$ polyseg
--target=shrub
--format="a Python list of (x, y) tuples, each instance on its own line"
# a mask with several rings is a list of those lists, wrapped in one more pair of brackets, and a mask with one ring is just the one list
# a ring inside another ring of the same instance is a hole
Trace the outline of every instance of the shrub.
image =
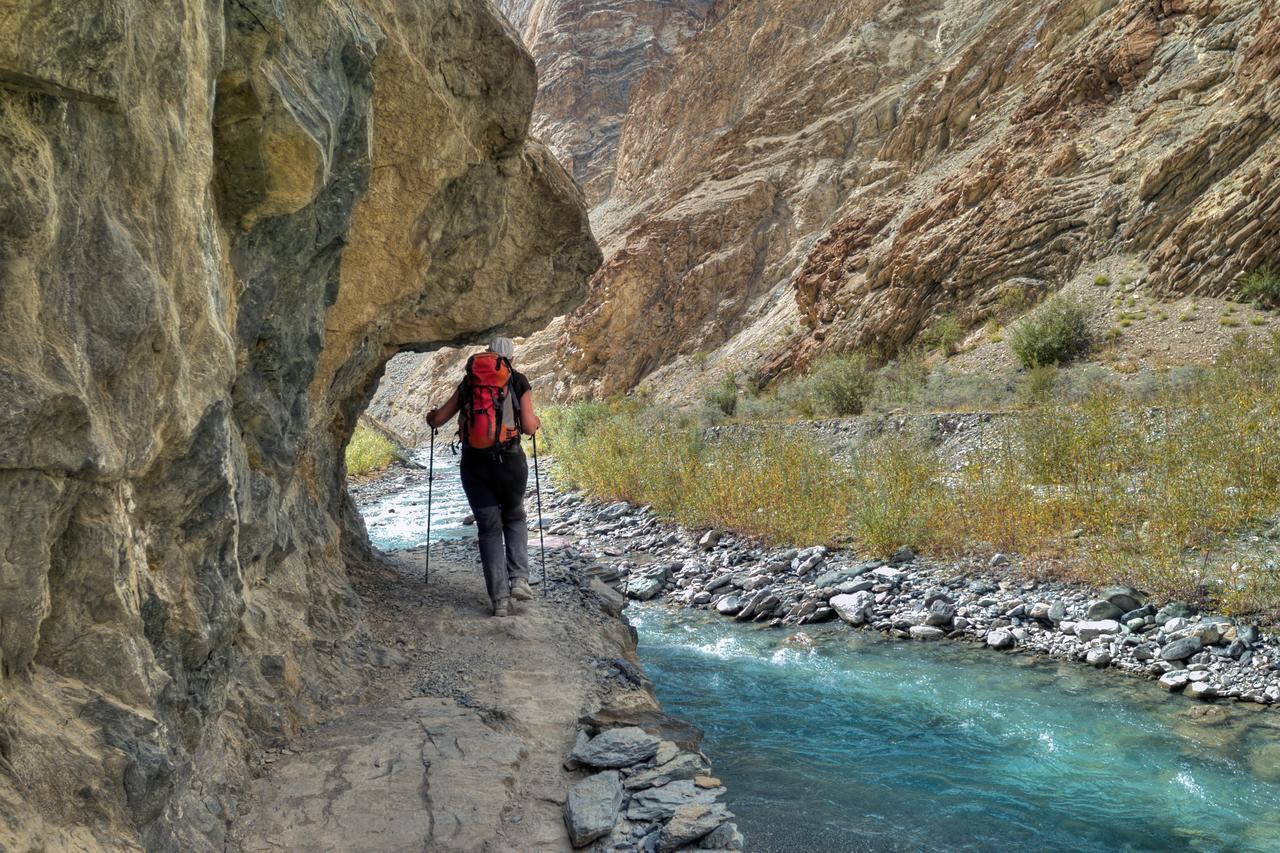
[(1241, 286), (1241, 295), (1244, 300), (1256, 302), (1266, 307), (1280, 307), (1280, 273), (1268, 264), (1244, 276)]
[(377, 431), (362, 424), (358, 424), (345, 450), (346, 469), (349, 475), (359, 476), (383, 470), (396, 460), (403, 460), (405, 456), (395, 443)]
[(816, 364), (805, 380), (814, 413), (835, 416), (850, 416), (860, 414), (876, 385), (875, 375), (869, 370), (865, 356), (858, 354), (828, 356)]
[(1111, 279), (1106, 274), (1099, 274), (1094, 280), (1094, 285), (1103, 288), (1111, 286)]
[(948, 357), (957, 353), (959, 344), (963, 340), (965, 332), (963, 327), (954, 314), (947, 314), (937, 320), (929, 329), (923, 337), (924, 343), (928, 346), (939, 350)]
[(1017, 324), (1011, 331), (1010, 346), (1018, 361), (1026, 368), (1065, 363), (1087, 352), (1091, 343), (1089, 309), (1079, 301), (1071, 297), (1059, 295), (1051, 299)]
[(732, 417), (737, 409), (739, 391), (735, 374), (728, 374), (706, 391), (705, 399), (714, 410), (727, 417)]
[(1056, 385), (1058, 370), (1057, 365), (1044, 365), (1030, 368), (1025, 375), (1021, 389), (1024, 397), (1031, 403), (1044, 401), (1050, 397)]

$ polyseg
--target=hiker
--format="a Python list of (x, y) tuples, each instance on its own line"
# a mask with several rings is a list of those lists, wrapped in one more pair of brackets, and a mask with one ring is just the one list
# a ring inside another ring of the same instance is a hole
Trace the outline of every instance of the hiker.
[(444, 405), (428, 413), (427, 422), (435, 430), (460, 412), (459, 433), (463, 447), (460, 468), (462, 485), (475, 518), (486, 585), (495, 618), (516, 614), (510, 599), (525, 601), (534, 598), (529, 583), (527, 520), (523, 501), (528, 479), (528, 464), (520, 442), (521, 434), (535, 434), (541, 423), (534, 411), (529, 380), (512, 367), (513, 343), (508, 337), (494, 337), (485, 351), (468, 358), (464, 379)]

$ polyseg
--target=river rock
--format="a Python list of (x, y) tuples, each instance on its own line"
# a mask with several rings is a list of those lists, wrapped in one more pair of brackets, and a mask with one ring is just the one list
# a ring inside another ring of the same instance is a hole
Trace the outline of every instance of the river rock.
[(955, 605), (943, 600), (935, 600), (929, 607), (925, 622), (925, 626), (943, 627), (951, 624), (957, 610)]
[(1178, 661), (1187, 659), (1201, 650), (1203, 645), (1199, 637), (1191, 636), (1170, 642), (1161, 649), (1160, 656), (1162, 660), (1171, 661)]
[(1107, 600), (1095, 600), (1088, 607), (1086, 613), (1086, 619), (1095, 621), (1104, 620), (1117, 620), (1124, 614), (1124, 609)]
[(610, 585), (598, 578), (591, 578), (587, 585), (588, 591), (595, 595), (605, 610), (615, 616), (620, 614), (626, 606), (626, 598)]
[(740, 850), (744, 848), (745, 840), (735, 824), (728, 821), (722, 824), (699, 841), (698, 845), (700, 849), (719, 850)]
[(570, 758), (586, 766), (601, 768), (614, 768), (627, 767), (652, 758), (658, 750), (659, 739), (637, 727), (620, 727), (603, 732), (593, 738), (584, 745), (576, 746), (570, 754)]
[(1132, 587), (1124, 586), (1115, 586), (1103, 590), (1099, 598), (1109, 602), (1120, 609), (1122, 613), (1138, 609), (1145, 603), (1146, 596)]
[(1086, 655), (1086, 662), (1091, 665), (1100, 668), (1104, 668), (1110, 664), (1112, 660), (1111, 654), (1107, 649), (1101, 648), (1095, 648), (1088, 651)]
[(863, 591), (848, 595), (836, 595), (829, 600), (828, 604), (843, 621), (856, 626), (865, 624), (874, 618), (874, 597), (869, 591)]
[(1181, 690), (1186, 687), (1189, 682), (1189, 678), (1188, 673), (1184, 670), (1175, 670), (1166, 673), (1159, 678), (1158, 685), (1167, 691), (1174, 692)]
[(710, 529), (705, 532), (698, 542), (700, 548), (704, 551), (712, 551), (721, 540), (721, 534), (718, 530)]
[(614, 769), (586, 777), (570, 788), (564, 808), (565, 823), (574, 847), (582, 847), (609, 833), (617, 820), (623, 799), (623, 791), (619, 773)]
[(692, 780), (677, 780), (661, 786), (642, 789), (634, 793), (626, 809), (626, 818), (636, 821), (666, 820), (681, 806), (693, 804), (709, 805), (714, 802), (717, 792), (724, 789), (706, 790), (697, 788)]
[(1208, 701), (1219, 697), (1219, 690), (1218, 686), (1206, 680), (1188, 682), (1185, 690), (1185, 694), (1193, 698)]
[(673, 851), (699, 840), (735, 816), (721, 803), (699, 804), (678, 806), (657, 838), (656, 850), (662, 853)]
[(1001, 629), (989, 631), (986, 637), (986, 643), (989, 647), (1000, 650), (1007, 649), (1013, 647), (1015, 643), (1013, 635), (1009, 631)]
[(733, 594), (725, 596), (718, 601), (715, 606), (716, 611), (722, 615), (731, 616), (736, 614), (742, 609), (742, 601), (740, 596)]
[(732, 581), (733, 577), (732, 573), (725, 573), (715, 577), (706, 583), (704, 587), (704, 591), (709, 592), (714, 592), (724, 587), (729, 586)]
[(1049, 621), (1056, 625), (1061, 623), (1066, 617), (1066, 609), (1064, 603), (1058, 599), (1050, 603), (1047, 615)]
[(1185, 619), (1194, 615), (1195, 611), (1191, 606), (1185, 603), (1176, 601), (1168, 603), (1159, 609), (1155, 615), (1155, 625), (1164, 626), (1170, 621), (1177, 618)]
[(638, 772), (626, 779), (623, 786), (629, 791), (664, 785), (671, 781), (690, 780), (710, 769), (699, 755), (691, 753), (682, 753), (673, 759), (648, 770)]
[(945, 632), (939, 628), (923, 625), (913, 625), (908, 630), (911, 638), (924, 641), (939, 640), (945, 636)]
[(819, 576), (814, 583), (815, 589), (822, 589), (835, 586), (854, 579), (871, 570), (875, 565), (860, 564), (853, 566), (843, 567), (831, 570)]
[(900, 570), (889, 566), (884, 566), (874, 569), (871, 573), (877, 580), (895, 586), (900, 585), (908, 576), (906, 572)]
[(626, 592), (627, 596), (634, 599), (645, 601), (652, 599), (660, 593), (663, 587), (663, 581), (657, 577), (641, 576), (632, 578), (627, 582)]
[(1075, 623), (1074, 630), (1077, 637), (1082, 641), (1087, 642), (1097, 637), (1115, 634), (1121, 630), (1120, 624), (1114, 620), (1107, 619), (1094, 621), (1083, 621)]

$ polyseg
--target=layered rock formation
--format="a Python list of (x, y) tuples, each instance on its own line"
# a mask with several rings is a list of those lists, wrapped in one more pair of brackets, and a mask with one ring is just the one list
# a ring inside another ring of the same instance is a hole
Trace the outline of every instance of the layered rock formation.
[[(1229, 292), (1243, 271), (1276, 262), (1280, 99), (1276, 0), (866, 0), (850, 3), (775, 1), (715, 3), (700, 28), (633, 84), (608, 195), (593, 206), (592, 221), (607, 255), (583, 305), (537, 342), (555, 355), (531, 368), (554, 378), (566, 397), (610, 395), (641, 385), (678, 399), (727, 370), (766, 378), (801, 367), (822, 351), (868, 347), (890, 354), (946, 313), (979, 325), (1012, 290), (1025, 306), (1105, 262), (1122, 261), (1160, 294)], [(515, 4), (531, 19), (548, 4)], [(563, 60), (542, 54), (542, 68)]]
[(683, 39), (695, 31), (710, 7), (713, 0), (497, 0), (498, 7), (520, 31), (539, 68), (539, 83), (533, 122), (534, 136), (546, 142), (582, 187), (591, 206), (609, 196), (620, 134), (634, 86), (649, 68), (665, 60)]
[(363, 527), (346, 502), (340, 451), (392, 353), (464, 341), (489, 330), (524, 332), (569, 309), (598, 260), (578, 192), (545, 148), (526, 137), (534, 89), (533, 64), (507, 24), (479, 0), (424, 5), (407, 0), (186, 2), (159, 14), (134, 0), (82, 7), (18, 1), (0, 5), (0, 390), (0, 849), (221, 849), (246, 740), (277, 739), (358, 684), (345, 643), (359, 628), (359, 612), (343, 568), (364, 549)]

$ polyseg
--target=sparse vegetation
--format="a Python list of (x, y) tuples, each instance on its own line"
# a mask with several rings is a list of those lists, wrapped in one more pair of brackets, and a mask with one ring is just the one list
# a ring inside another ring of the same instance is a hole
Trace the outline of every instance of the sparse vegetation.
[(1110, 277), (1104, 274), (1100, 274), (1094, 279), (1093, 284), (1098, 287), (1103, 288), (1109, 287), (1112, 283)]
[(1051, 299), (1013, 327), (1010, 339), (1012, 351), (1022, 365), (1027, 368), (1051, 364), (1063, 364), (1087, 352), (1091, 342), (1089, 326), (1090, 312), (1084, 304), (1072, 297), (1060, 295)]
[(1280, 308), (1280, 271), (1269, 265), (1265, 265), (1246, 275), (1241, 284), (1241, 297), (1247, 301), (1251, 301), (1268, 308)]
[(923, 337), (924, 344), (928, 347), (937, 349), (949, 357), (956, 354), (965, 334), (964, 328), (954, 314), (947, 314), (935, 321)]
[(1096, 583), (1132, 583), (1162, 595), (1204, 602), (1231, 612), (1280, 612), (1280, 577), (1263, 567), (1245, 532), (1275, 521), (1280, 507), (1280, 343), (1279, 334), (1266, 347), (1239, 337), (1212, 366), (1184, 376), (1154, 397), (1120, 394), (1112, 387), (1086, 381), (1089, 390), (1073, 401), (1055, 389), (1062, 374), (1044, 366), (1025, 380), (1034, 404), (985, 438), (983, 452), (945, 460), (930, 445), (898, 433), (863, 448), (851, 462), (840, 462), (802, 435), (764, 428), (707, 439), (692, 421), (634, 406), (614, 405), (607, 416), (578, 418), (584, 436), (556, 455), (561, 476), (595, 495), (644, 502), (690, 526), (726, 526), (777, 543), (847, 542), (879, 555), (904, 543), (943, 555), (996, 549), (1023, 552), (1037, 566)]
[(732, 374), (728, 374), (706, 391), (706, 401), (714, 410), (727, 417), (732, 417), (735, 413), (738, 405), (739, 393), (736, 376)]
[(348, 475), (359, 476), (381, 471), (397, 460), (402, 460), (406, 457), (397, 445), (379, 432), (361, 423), (356, 428), (345, 450), (345, 461)]

